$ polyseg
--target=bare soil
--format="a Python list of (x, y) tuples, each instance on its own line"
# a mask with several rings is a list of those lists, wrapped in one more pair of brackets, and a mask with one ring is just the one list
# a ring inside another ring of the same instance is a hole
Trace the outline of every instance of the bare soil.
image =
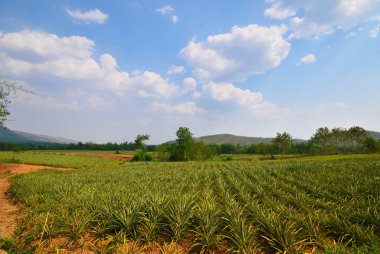
[(20, 206), (14, 203), (11, 199), (7, 194), (7, 191), (9, 187), (9, 178), (15, 174), (28, 173), (44, 169), (50, 169), (71, 170), (67, 168), (56, 168), (45, 166), (34, 165), (22, 164), (0, 164), (0, 237), (11, 237), (15, 229), (18, 222), (22, 217), (22, 214), (20, 210)]

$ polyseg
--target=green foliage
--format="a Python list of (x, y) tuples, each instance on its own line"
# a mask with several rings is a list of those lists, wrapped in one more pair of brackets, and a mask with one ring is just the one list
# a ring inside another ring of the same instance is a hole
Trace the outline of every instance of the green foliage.
[(280, 153), (284, 154), (289, 153), (292, 143), (293, 139), (291, 135), (289, 133), (285, 132), (281, 133), (277, 133), (276, 137), (273, 140), (274, 147), (277, 148)]
[(356, 153), (375, 152), (379, 150), (374, 139), (368, 135), (364, 129), (357, 126), (355, 126), (348, 129), (338, 128), (333, 128), (330, 132), (330, 129), (326, 127), (320, 128), (314, 133), (310, 141), (315, 147), (313, 149), (315, 153), (329, 154), (350, 153)]
[(211, 146), (206, 145), (203, 141), (196, 141), (193, 139), (193, 135), (187, 127), (180, 127), (176, 133), (177, 137), (175, 143), (168, 144), (164, 144), (159, 146), (155, 148), (156, 157), (155, 155), (156, 160), (161, 161), (177, 161), (200, 160), (206, 160), (212, 157), (217, 151)]
[(153, 157), (151, 153), (148, 153), (142, 150), (137, 150), (133, 158), (133, 161), (152, 161), (153, 159)]
[(9, 81), (1, 77), (0, 78), (0, 125), (3, 125), (6, 120), (8, 115), (10, 114), (8, 110), (8, 105), (10, 102), (10, 100), (8, 98), (10, 90), (10, 86), (12, 85)]
[(146, 146), (145, 141), (148, 141), (150, 137), (149, 135), (137, 135), (137, 137), (136, 137), (134, 142), (135, 146), (135, 148), (139, 150), (146, 151)]
[(177, 137), (175, 145), (175, 152), (171, 155), (171, 159), (177, 161), (183, 161), (190, 160), (190, 153), (193, 147), (194, 142), (193, 135), (187, 127), (180, 127), (177, 131), (176, 133)]

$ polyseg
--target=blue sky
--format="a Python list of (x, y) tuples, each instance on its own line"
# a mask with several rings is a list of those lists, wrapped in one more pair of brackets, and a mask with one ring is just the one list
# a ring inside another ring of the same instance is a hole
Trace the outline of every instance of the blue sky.
[(151, 134), (150, 143), (159, 143), (175, 138), (175, 132), (181, 126), (188, 126), (195, 136), (224, 133), (249, 136), (275, 136), (276, 132), (286, 131), (298, 138), (309, 138), (317, 128), (324, 126), (333, 127), (349, 127), (358, 125), (370, 130), (380, 130), (380, 24), (380, 0), (343, 0), (329, 1), (293, 0), (229, 1), (225, 0), (159, 1), (144, 0), (74, 1), (52, 0), (37, 1), (1, 0), (0, 5), (0, 73), (15, 81), (35, 94), (19, 92), (12, 96), (11, 115), (6, 125), (10, 129), (69, 138), (81, 141), (106, 142), (132, 141), (137, 134)]

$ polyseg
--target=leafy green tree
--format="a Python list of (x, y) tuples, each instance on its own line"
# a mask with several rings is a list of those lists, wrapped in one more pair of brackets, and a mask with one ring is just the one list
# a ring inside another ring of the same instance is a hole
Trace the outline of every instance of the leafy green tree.
[(5, 78), (4, 76), (0, 75), (0, 126), (3, 125), (10, 113), (8, 109), (8, 105), (12, 102), (9, 100), (9, 96), (12, 91), (12, 94), (16, 94), (16, 91), (21, 91), (27, 93), (34, 94), (34, 93), (28, 90)]
[(144, 135), (137, 135), (134, 142), (136, 149), (140, 149), (141, 150), (146, 151), (146, 146), (145, 141), (148, 141), (150, 138), (150, 136), (146, 134)]
[(366, 139), (367, 135), (365, 131), (362, 127), (356, 126), (352, 127), (347, 131), (347, 134), (351, 142), (351, 145), (354, 152), (358, 152), (363, 148), (364, 142)]
[(367, 136), (365, 140), (364, 141), (364, 146), (365, 152), (371, 153), (375, 153), (375, 152), (379, 151), (380, 147), (380, 143), (376, 141), (373, 137)]
[(314, 134), (311, 139), (311, 142), (320, 146), (321, 146), (322, 152), (322, 153), (327, 154), (328, 152), (328, 148), (331, 141), (331, 133), (328, 127), (320, 127), (322, 128), (318, 128), (316, 132)]
[(134, 161), (150, 161), (152, 160), (152, 156), (151, 155), (147, 153), (147, 147), (145, 143), (145, 141), (148, 141), (150, 137), (150, 136), (146, 134), (144, 135), (137, 135), (134, 142), (136, 153), (133, 158)]
[(176, 144), (176, 155), (175, 153), (176, 160), (189, 160), (189, 154), (191, 150), (194, 143), (193, 135), (187, 127), (181, 127), (177, 130), (176, 135), (177, 135)]
[(8, 105), (10, 102), (10, 100), (8, 98), (12, 84), (7, 80), (0, 77), (0, 125), (3, 125), (7, 118), (7, 117), (10, 113), (8, 110)]
[(275, 147), (279, 150), (280, 153), (284, 154), (289, 153), (292, 143), (293, 139), (291, 135), (289, 133), (285, 132), (281, 133), (277, 133), (276, 137), (273, 139), (273, 143)]

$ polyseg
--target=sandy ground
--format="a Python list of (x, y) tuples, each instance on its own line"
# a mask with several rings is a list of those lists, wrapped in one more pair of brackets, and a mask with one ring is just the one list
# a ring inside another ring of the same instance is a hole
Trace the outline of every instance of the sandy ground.
[[(35, 165), (21, 164), (0, 164), (0, 237), (11, 237), (16, 227), (18, 220), (22, 215), (20, 211), (20, 207), (12, 202), (10, 198), (6, 193), (9, 187), (9, 177), (16, 174), (27, 173), (37, 171), (43, 169), (58, 169), (52, 167)], [(69, 170), (71, 169), (59, 168), (61, 170)]]

